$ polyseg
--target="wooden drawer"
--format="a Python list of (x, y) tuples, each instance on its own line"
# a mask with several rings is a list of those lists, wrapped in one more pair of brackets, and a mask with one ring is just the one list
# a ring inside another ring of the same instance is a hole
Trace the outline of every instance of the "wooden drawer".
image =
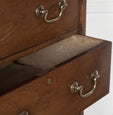
[[(110, 73), (111, 43), (106, 41), (101, 41), (99, 44), (88, 50), (80, 53), (64, 62), (59, 64), (49, 72), (39, 77), (25, 85), (18, 88), (14, 90), (7, 94), (0, 97), (0, 114), (5, 115), (9, 114), (14, 115), (22, 115), (18, 113), (20, 113), (25, 110), (29, 112), (29, 115), (73, 115), (78, 113), (99, 99), (107, 94), (109, 90), (109, 79)], [(93, 78), (91, 78), (91, 74), (96, 70), (98, 70), (100, 77), (97, 81), (97, 85), (95, 90), (92, 95), (86, 98), (81, 97), (78, 92), (72, 94), (70, 90), (70, 87), (74, 81), (78, 81), (79, 85), (83, 85), (84, 88), (83, 93), (84, 94), (91, 90), (94, 84), (93, 82)]]
[[(75, 31), (75, 33), (79, 33), (80, 27), (81, 22), (82, 24), (82, 16), (80, 21), (80, 19), (81, 7), (82, 9), (83, 2), (80, 1), (82, 0), (67, 0), (67, 3), (68, 5), (64, 11), (62, 16), (61, 19), (51, 24), (45, 23), (43, 17), (37, 17), (35, 13), (36, 8), (38, 8), (38, 6), (43, 5), (49, 12), (49, 14), (47, 18), (50, 19), (58, 16), (59, 10), (58, 4), (60, 0), (16, 0), (18, 1), (12, 0), (11, 2), (8, 0), (1, 0), (0, 3), (0, 16), (1, 14), (0, 23), (0, 60), (16, 54), (16, 53), (20, 53), (20, 52), (28, 49), (40, 44), (63, 34), (67, 33), (71, 31)], [(52, 43), (53, 43), (58, 40), (53, 40)]]

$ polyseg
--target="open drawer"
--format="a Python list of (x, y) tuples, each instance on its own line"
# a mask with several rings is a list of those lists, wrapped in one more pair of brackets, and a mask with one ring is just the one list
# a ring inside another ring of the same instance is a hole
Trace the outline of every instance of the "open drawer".
[[(30, 113), (30, 115), (39, 115), (41, 112), (41, 115), (71, 115), (75, 114), (75, 110), (79, 112), (87, 107), (108, 93), (109, 89), (110, 64), (111, 54), (111, 42), (101, 40), (79, 35), (73, 35), (73, 36), (47, 47), (27, 56), (13, 62), (7, 65), (1, 67), (0, 72), (0, 94), (2, 95), (0, 98), (0, 112), (3, 115), (7, 115), (11, 110), (11, 114), (14, 115), (26, 111)], [(3, 94), (13, 89), (16, 89), (4, 95)], [(27, 84), (20, 86), (25, 83)], [(84, 89), (79, 89), (82, 87)], [(19, 88), (15, 88), (19, 86)], [(10, 107), (8, 107), (9, 105), (10, 103)], [(61, 111), (64, 110), (66, 111)]]

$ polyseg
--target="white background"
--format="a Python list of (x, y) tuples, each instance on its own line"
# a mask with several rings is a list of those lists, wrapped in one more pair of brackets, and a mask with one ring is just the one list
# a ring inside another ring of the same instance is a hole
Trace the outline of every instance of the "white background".
[[(107, 40), (113, 41), (113, 0), (87, 0), (87, 27), (86, 32), (87, 30), (86, 34), (89, 36), (91, 36)], [(111, 70), (111, 81), (110, 90), (110, 94), (106, 96), (99, 101), (94, 104), (85, 110), (85, 115), (113, 115), (113, 71), (112, 73), (113, 69), (112, 67)], [(112, 64), (113, 66), (113, 61)], [(112, 51), (113, 53), (113, 50)]]

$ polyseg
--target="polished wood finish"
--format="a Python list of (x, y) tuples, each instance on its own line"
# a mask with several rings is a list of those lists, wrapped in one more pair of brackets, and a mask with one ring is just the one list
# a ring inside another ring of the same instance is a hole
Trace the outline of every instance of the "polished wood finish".
[[(49, 71), (53, 70), (57, 65), (58, 64), (62, 63), (66, 62), (65, 61), (65, 58), (63, 61), (64, 54), (65, 56), (67, 51), (68, 53), (69, 51), (66, 50), (66, 47), (62, 46), (65, 48), (62, 49), (63, 53), (61, 52), (63, 55), (60, 55), (61, 56), (57, 58), (62, 58), (62, 61), (58, 62), (57, 63), (57, 64), (53, 65), (50, 66), (50, 64), (48, 66), (46, 65), (45, 64), (46, 68), (47, 69), (43, 69), (43, 67), (42, 66), (40, 67), (39, 65), (45, 65), (43, 64), (48, 62), (45, 61), (45, 58), (43, 61), (39, 63), (39, 61), (37, 60), (39, 60), (47, 55), (49, 55), (48, 56), (46, 59), (50, 60), (52, 60), (49, 63), (52, 63), (59, 60), (55, 59), (54, 61), (54, 57), (50, 59), (48, 58), (49, 57), (52, 57), (52, 55), (51, 56), (48, 54), (50, 54), (49, 51), (50, 50), (49, 48), (47, 52), (44, 52), (44, 49), (42, 49), (42, 54), (37, 55), (34, 55), (36, 60), (35, 60), (38, 65), (31, 65), (31, 62), (33, 63), (34, 58), (33, 57), (31, 58), (32, 57), (27, 57), (27, 59), (26, 58), (25, 56), (24, 60), (29, 60), (28, 59), (28, 58), (32, 61), (28, 62), (25, 63), (20, 61), (21, 62), (17, 61), (13, 62), (7, 65), (1, 67), (0, 70), (0, 76), (3, 76), (1, 77), (0, 78), (0, 95), (2, 95), (19, 86), (23, 84), (28, 82), (29, 81), (46, 73)], [(79, 44), (85, 45), (86, 44), (82, 42), (86, 42), (90, 42), (88, 44), (91, 46), (90, 44), (94, 44), (93, 42), (97, 42), (97, 41), (100, 43), (95, 46), (101, 45), (99, 44), (103, 42), (102, 40), (95, 39), (90, 37), (89, 40), (87, 37), (87, 39), (85, 38), (84, 40), (84, 36), (82, 36), (78, 35), (78, 41), (79, 42), (75, 41)], [(68, 60), (74, 56), (76, 56), (76, 51), (78, 47), (78, 51), (80, 51), (81, 52), (79, 48), (81, 47), (77, 46), (79, 47), (75, 46), (75, 51), (73, 48), (72, 52), (70, 49), (70, 56), (70, 57), (66, 59), (67, 61)], [(57, 47), (52, 47), (53, 51), (53, 52), (50, 52), (53, 54), (55, 52), (57, 53), (60, 53), (58, 49), (58, 52), (56, 48), (59, 48)], [(45, 56), (42, 56), (43, 53), (46, 54)], [(82, 41), (79, 39), (82, 39), (83, 37), (83, 40)], [(91, 39), (93, 40), (92, 43), (91, 43)], [(93, 47), (89, 49), (95, 48), (96, 47)], [(82, 52), (86, 51), (88, 50), (85, 50)], [(73, 52), (75, 52), (74, 54), (73, 56)], [(56, 54), (56, 56), (55, 57), (59, 55)], [(35, 52), (38, 53), (38, 52), (39, 51)], [(72, 57), (71, 55), (72, 53)], [(39, 56), (41, 55), (41, 57)]]
[[(109, 92), (109, 81), (110, 71), (111, 49), (111, 43), (104, 41), (103, 43), (89, 50), (66, 61), (60, 64), (51, 70), (47, 71), (42, 75), (36, 76), (38, 72), (36, 68), (32, 68), (28, 66), (15, 64), (5, 71), (0, 70), (0, 103), (0, 114), (5, 115), (9, 114), (14, 115), (19, 115), (22, 111), (27, 110), (30, 115), (84, 115), (83, 110), (101, 98)], [(34, 52), (40, 49), (48, 46), (56, 42), (64, 39), (74, 34), (80, 34), (85, 35), (86, 23), (86, 0), (67, 0), (68, 4), (68, 8), (64, 12), (62, 18), (58, 21), (52, 24), (46, 24), (42, 18), (36, 17), (35, 13), (35, 9), (40, 5), (44, 5), (49, 11), (49, 19), (53, 18), (54, 16), (58, 15), (58, 4), (59, 0), (24, 0), (25, 1), (19, 0), (16, 1), (12, 0), (11, 2), (8, 0), (0, 0), (0, 16), (1, 14), (0, 23), (0, 66), (7, 64), (16, 60), (24, 56)], [(84, 93), (91, 90), (93, 84), (92, 80), (88, 76), (97, 69), (102, 77), (97, 80), (97, 87), (93, 95), (87, 98), (82, 98), (77, 94), (71, 94), (70, 90), (70, 86), (73, 81), (77, 81), (85, 87)]]
[[(49, 19), (50, 19), (57, 16), (55, 15), (58, 15), (58, 4), (59, 0), (34, 0), (17, 0), (19, 1), (12, 0), (12, 2), (11, 2), (8, 0), (1, 0), (0, 3), (0, 16), (1, 14), (0, 23), (0, 59), (3, 59), (7, 57), (11, 56), (20, 52), (21, 51), (26, 50), (34, 46), (42, 44), (42, 43), (54, 38), (57, 36), (67, 33), (71, 31), (76, 31), (76, 33), (79, 33), (80, 26), (79, 24), (80, 18), (79, 20), (81, 8), (80, 6), (83, 6), (80, 0), (67, 0), (68, 6), (66, 10), (64, 12), (62, 18), (58, 21), (54, 23), (50, 24), (45, 23), (43, 19), (43, 18), (40, 17), (40, 18), (35, 15), (35, 9), (40, 5), (44, 5), (47, 10), (48, 8), (49, 12)], [(54, 40), (53, 43), (55, 42)]]
[[(109, 92), (109, 79), (110, 73), (111, 43), (109, 42), (104, 42), (98, 46), (92, 49), (65, 62), (57, 66), (57, 68), (44, 75), (41, 77), (37, 78), (29, 83), (20, 87), (20, 88), (14, 90), (7, 94), (0, 97), (0, 113), (2, 113), (2, 115), (6, 115), (10, 113), (13, 115), (18, 114), (24, 110), (28, 110), (30, 114), (31, 115), (40, 115), (38, 114), (45, 115), (51, 115), (49, 114), (56, 115), (72, 115), (78, 113), (78, 114), (86, 108), (101, 98)], [(83, 85), (85, 88), (84, 92), (90, 91), (93, 85), (92, 80), (90, 77), (88, 77), (93, 71), (98, 70), (101, 76), (98, 80), (97, 83), (97, 87), (93, 95), (87, 98), (82, 98), (77, 94), (79, 93), (73, 94), (70, 91), (70, 86), (72, 82), (77, 81), (79, 82), (79, 84)]]
[[(72, 32), (67, 33), (60, 36), (54, 38), (50, 40), (39, 45), (33, 47), (26, 50), (24, 50), (20, 52), (14, 54), (5, 58), (0, 60), (0, 66), (5, 65), (18, 59), (32, 53), (37, 51), (43, 48), (53, 44), (54, 43), (64, 39), (71, 36), (76, 33), (76, 31), (72, 31)], [(2, 53), (1, 54), (2, 56)]]
[[(22, 10), (21, 11), (17, 16), (16, 13), (19, 11), (20, 11), (19, 8), (20, 5), (18, 5), (18, 8), (16, 5), (12, 7), (13, 3), (16, 4), (18, 4), (18, 2), (13, 0), (11, 5), (11, 10), (7, 10), (5, 5), (9, 5), (10, 2), (2, 0), (0, 5), (2, 5), (2, 7), (0, 9), (0, 14), (2, 14), (2, 16), (0, 19), (0, 43), (0, 65), (4, 65), (13, 61), (19, 58), (29, 54), (35, 51), (48, 46), (60, 40), (67, 38), (67, 37), (68, 36), (64, 37), (63, 36), (68, 33), (70, 34), (74, 32), (75, 33), (81, 34), (84, 35), (85, 33), (85, 29), (86, 21), (85, 16), (86, 18), (86, 0), (74, 0), (72, 1), (68, 0), (68, 5), (69, 3), (68, 9), (66, 9), (62, 18), (60, 21), (56, 22), (53, 24), (46, 24), (42, 19), (35, 16), (35, 12), (33, 15), (32, 13), (33, 9), (34, 11), (36, 7), (41, 4), (44, 4), (49, 10), (51, 15), (49, 16), (50, 18), (57, 14), (55, 13), (56, 14), (51, 13), (54, 11), (55, 12), (57, 8), (56, 1), (56, 0), (51, 2), (46, 0), (37, 1), (35, 0), (33, 1), (22, 1), (22, 8), (25, 4), (26, 2), (30, 2), (26, 5), (31, 5), (33, 6), (29, 7), (22, 13)], [(14, 13), (15, 15), (12, 17), (7, 15), (11, 22), (10, 23), (6, 17), (4, 21), (4, 16), (6, 16), (7, 12), (3, 14), (4, 10), (8, 11), (8, 15), (10, 12), (13, 16)], [(38, 27), (39, 29), (39, 24), (42, 29), (42, 33), (38, 34), (38, 37), (36, 37), (37, 35), (36, 34), (28, 35), (34, 32), (39, 32)], [(22, 23), (25, 21), (27, 22), (24, 24), (22, 26), (25, 27), (27, 26), (25, 24), (27, 23), (30, 28), (27, 28), (23, 30), (22, 31), (21, 24)], [(53, 36), (49, 38), (50, 39), (43, 42), (40, 41), (43, 40), (48, 39), (49, 36)], [(49, 30), (48, 27), (49, 25), (51, 29), (54, 30), (54, 32)], [(10, 11), (15, 9), (16, 8), (17, 11), (12, 12)], [(69, 27), (69, 31), (66, 31), (66, 27)], [(23, 19), (21, 16), (21, 15), (26, 18), (23, 21)], [(46, 27), (47, 25), (47, 29), (49, 32), (45, 31)], [(29, 21), (31, 22), (30, 24), (28, 19), (33, 19)], [(34, 26), (34, 30), (30, 27)], [(56, 29), (52, 29), (55, 27), (54, 26), (59, 29)], [(18, 30), (18, 28), (21, 32), (21, 35)], [(52, 32), (54, 33), (55, 32), (55, 35), (51, 34)], [(27, 12), (28, 8), (30, 12)], [(28, 15), (28, 13), (31, 13), (31, 15)], [(14, 23), (17, 23), (18, 21), (18, 25), (15, 24)], [(45, 32), (47, 32), (48, 35), (45, 34)], [(56, 34), (56, 30), (59, 32), (57, 33)], [(54, 4), (55, 8), (54, 6), (50, 4)], [(50, 10), (52, 7), (53, 11), (51, 10)], [(70, 14), (73, 13), (74, 13), (74, 15)], [(60, 26), (62, 26), (61, 30), (60, 27)], [(28, 29), (32, 29), (31, 31)], [(63, 32), (63, 28), (65, 32)], [(38, 1), (38, 4), (34, 4), (37, 3)], [(31, 2), (33, 3), (31, 4), (30, 4)], [(20, 18), (17, 17), (20, 16)], [(73, 17), (73, 18), (71, 17), (72, 15)], [(14, 22), (12, 21), (13, 19), (14, 21)], [(32, 26), (29, 25), (33, 24), (32, 25)], [(18, 34), (18, 36), (15, 35)], [(67, 24), (62, 24), (65, 23)], [(72, 23), (71, 25), (69, 24)], [(20, 24), (20, 26), (17, 26), (19, 25)], [(14, 27), (11, 26), (13, 25)], [(13, 37), (16, 36), (15, 38)], [(25, 47), (27, 48), (22, 48)], [(72, 8), (71, 6), (72, 4)], [(27, 14), (27, 18), (26, 16)]]

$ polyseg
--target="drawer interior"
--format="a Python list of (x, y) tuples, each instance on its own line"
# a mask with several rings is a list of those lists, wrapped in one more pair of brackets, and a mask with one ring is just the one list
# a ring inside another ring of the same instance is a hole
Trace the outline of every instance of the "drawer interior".
[(52, 69), (56, 68), (56, 66), (68, 60), (81, 54), (86, 52), (102, 43), (103, 41), (104, 40), (95, 39), (90, 37), (78, 35), (73, 35), (73, 36), (58, 42), (54, 44), (42, 49), (36, 52), (19, 59), (7, 65), (0, 67), (0, 95), (1, 95), (9, 91), (10, 90), (15, 88), (21, 85), (22, 84), (27, 82), (33, 79), (46, 73)]
[(48, 47), (34, 53), (22, 58), (17, 61), (18, 63), (27, 65), (40, 68), (42, 70), (46, 70), (51, 68), (71, 58), (78, 55), (99, 44), (103, 41), (101, 40), (99, 40), (84, 36), (77, 35), (73, 35), (75, 36), (72, 36), (59, 42)]

